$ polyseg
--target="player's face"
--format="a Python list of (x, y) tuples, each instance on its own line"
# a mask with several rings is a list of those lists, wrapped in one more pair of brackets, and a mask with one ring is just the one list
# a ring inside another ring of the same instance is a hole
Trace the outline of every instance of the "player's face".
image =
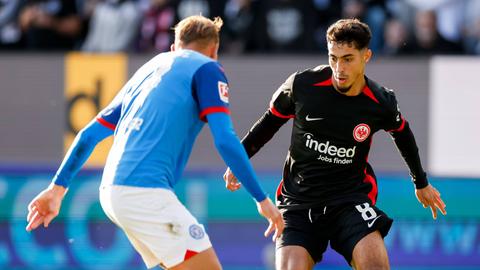
[(332, 81), (336, 89), (342, 93), (346, 93), (351, 90), (356, 91), (363, 88), (365, 65), (369, 60), (371, 56), (371, 51), (367, 48), (359, 50), (352, 45), (354, 44), (329, 42), (328, 44), (329, 58), (329, 64), (333, 72)]

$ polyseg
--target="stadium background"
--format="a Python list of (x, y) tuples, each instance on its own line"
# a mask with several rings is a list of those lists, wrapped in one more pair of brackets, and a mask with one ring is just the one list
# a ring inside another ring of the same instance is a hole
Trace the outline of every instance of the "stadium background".
[[(39, 46), (42, 36), (32, 42), (30, 29), (24, 29), (20, 36), (18, 18), (27, 4), (48, 2), (68, 6), (72, 0), (0, 0), (0, 269), (146, 269), (121, 232), (108, 221), (98, 203), (98, 187), (102, 166), (110, 141), (101, 144), (89, 161), (87, 166), (73, 182), (59, 216), (48, 230), (40, 229), (31, 233), (25, 233), (27, 205), (33, 196), (48, 184), (76, 132), (111, 100), (118, 89), (135, 70), (158, 51), (167, 49), (172, 37), (169, 28), (179, 19), (189, 14), (220, 15), (225, 19), (220, 60), (229, 78), (232, 117), (238, 134), (243, 135), (265, 110), (272, 93), (291, 72), (327, 63), (323, 35), (326, 25), (337, 18), (355, 16), (370, 23), (375, 37), (372, 44), (375, 56), (367, 68), (367, 75), (395, 91), (404, 116), (411, 121), (424, 166), (447, 204), (447, 216), (432, 220), (429, 209), (424, 209), (416, 202), (406, 166), (387, 133), (379, 132), (375, 136), (370, 160), (379, 178), (379, 206), (396, 220), (386, 241), (393, 269), (432, 270), (480, 270), (480, 264), (480, 163), (479, 154), (480, 115), (478, 81), (480, 62), (480, 0), (311, 0), (153, 0), (77, 0), (74, 15), (92, 30), (95, 24), (89, 24), (95, 13), (85, 13), (86, 3), (96, 2), (95, 9), (109, 11), (112, 29), (103, 33), (104, 43), (81, 44), (88, 36), (87, 30), (72, 36), (76, 41), (68, 47), (54, 47), (61, 43), (49, 39), (46, 47)], [(207, 228), (225, 270), (273, 270), (273, 244), (261, 234), (267, 225), (256, 213), (255, 205), (244, 190), (234, 193), (227, 192), (221, 177), (225, 168), (213, 146), (209, 131), (206, 127), (199, 136), (183, 179), (177, 189), (180, 198)], [(278, 183), (290, 139), (290, 122), (277, 135), (252, 161), (267, 192), (273, 194)], [(129, 21), (119, 15), (120, 7), (138, 10), (136, 26), (145, 30), (149, 18), (157, 16), (162, 24), (155, 32), (154, 44), (145, 44), (146, 36), (130, 36), (133, 42), (120, 45), (115, 29), (127, 32), (135, 28), (119, 23)], [(318, 269), (335, 270), (349, 269), (342, 258), (329, 250)], [(428, 37), (434, 32), (436, 37), (426, 48), (422, 37)], [(162, 5), (153, 14), (148, 2)]]
[[(81, 173), (68, 193), (61, 215), (48, 230), (41, 229), (32, 233), (24, 232), (26, 205), (37, 192), (47, 185), (64, 153), (64, 146), (70, 143), (71, 131), (79, 128), (106, 104), (121, 83), (150, 56), (117, 54), (103, 55), (69, 54), (4, 54), (0, 63), (0, 80), (3, 84), (0, 105), (2, 132), (0, 143), (0, 268), (5, 269), (142, 269), (143, 265), (122, 234), (106, 219), (98, 203), (97, 192), (105, 150), (96, 151), (88, 169)], [(368, 68), (368, 75), (396, 90), (404, 116), (411, 120), (424, 163), (447, 203), (448, 215), (433, 221), (428, 210), (422, 208), (416, 201), (406, 168), (388, 134), (380, 132), (376, 135), (370, 159), (379, 176), (379, 203), (396, 221), (386, 241), (388, 246), (393, 269), (480, 269), (480, 200), (476, 193), (480, 189), (478, 158), (478, 118), (480, 110), (475, 104), (480, 96), (473, 86), (480, 59), (450, 56), (429, 58), (375, 58)], [(184, 179), (178, 189), (179, 197), (207, 227), (225, 269), (268, 269), (272, 262), (273, 245), (261, 235), (266, 225), (257, 215), (254, 204), (245, 192), (231, 193), (225, 190), (221, 177), (224, 166), (214, 149), (208, 129), (203, 130), (192, 154)], [(325, 62), (325, 55), (306, 56), (228, 56), (220, 59), (230, 77), (232, 114), (238, 134), (244, 134), (250, 126), (265, 110), (272, 92), (290, 72)], [(260, 173), (263, 187), (272, 195), (281, 176), (281, 169), (289, 141), (290, 127), (288, 124), (252, 161)], [(330, 251), (319, 269), (347, 269), (344, 260)], [(96, 68), (81, 68), (89, 63)]]

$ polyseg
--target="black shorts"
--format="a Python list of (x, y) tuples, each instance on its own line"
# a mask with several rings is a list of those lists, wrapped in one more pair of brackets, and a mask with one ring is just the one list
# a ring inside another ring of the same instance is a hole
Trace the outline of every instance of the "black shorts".
[(320, 262), (329, 242), (332, 248), (343, 256), (350, 265), (352, 258), (353, 250), (356, 244), (364, 237), (370, 233), (378, 230), (383, 238), (387, 235), (393, 222), (384, 212), (367, 202), (360, 203), (349, 203), (336, 206), (331, 206), (297, 210), (282, 209), (282, 213), (285, 221), (285, 230), (276, 244), (277, 249), (286, 246), (295, 245), (304, 247), (308, 251), (315, 262)]

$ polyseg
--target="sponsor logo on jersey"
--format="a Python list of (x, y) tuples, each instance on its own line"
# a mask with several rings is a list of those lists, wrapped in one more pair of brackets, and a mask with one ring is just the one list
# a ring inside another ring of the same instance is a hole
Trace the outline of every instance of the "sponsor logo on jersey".
[(329, 163), (340, 164), (349, 164), (353, 163), (352, 158), (355, 156), (356, 146), (350, 148), (340, 147), (333, 145), (330, 141), (322, 142), (316, 141), (312, 133), (307, 133), (303, 135), (306, 139), (305, 145), (306, 147), (319, 153), (318, 160)]
[(226, 103), (230, 102), (229, 101), (229, 94), (228, 92), (229, 88), (227, 83), (220, 81), (218, 81), (218, 86), (219, 96), (222, 101)]
[(205, 235), (205, 233), (202, 227), (196, 224), (192, 224), (189, 228), (189, 232), (191, 237), (198, 240), (199, 239), (203, 238)]
[(362, 142), (366, 140), (369, 137), (371, 129), (370, 128), (367, 124), (361, 123), (363, 124), (359, 124), (354, 128), (353, 133), (353, 135), (354, 139), (358, 142)]

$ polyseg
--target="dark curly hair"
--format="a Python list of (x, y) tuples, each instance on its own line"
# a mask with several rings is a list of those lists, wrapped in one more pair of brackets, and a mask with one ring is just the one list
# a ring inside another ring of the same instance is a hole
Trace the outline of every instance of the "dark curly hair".
[(364, 23), (357, 19), (341, 19), (336, 22), (329, 27), (326, 34), (326, 38), (328, 43), (334, 42), (344, 44), (351, 44), (357, 49), (363, 49), (368, 47), (372, 35), (368, 25)]

